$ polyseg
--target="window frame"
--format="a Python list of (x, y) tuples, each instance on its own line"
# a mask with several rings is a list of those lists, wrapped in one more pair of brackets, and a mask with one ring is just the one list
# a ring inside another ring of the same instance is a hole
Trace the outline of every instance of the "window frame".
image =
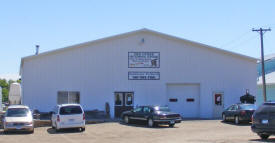
[[(81, 102), (81, 100), (80, 91), (58, 91), (57, 94), (57, 105), (66, 104), (80, 104)], [(65, 103), (59, 103), (59, 95), (61, 94), (58, 94), (63, 92), (66, 93), (66, 98), (67, 98)], [(78, 96), (78, 102), (70, 102), (71, 100), (70, 99), (71, 95), (70, 97), (71, 94), (69, 93), (76, 93), (76, 96)]]

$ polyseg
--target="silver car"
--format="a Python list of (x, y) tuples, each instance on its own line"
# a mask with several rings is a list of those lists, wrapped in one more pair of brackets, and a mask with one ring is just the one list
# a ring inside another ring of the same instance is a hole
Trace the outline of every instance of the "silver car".
[(31, 133), (35, 132), (34, 131), (34, 124), (32, 114), (28, 106), (20, 105), (12, 105), (10, 106), (9, 106), (5, 114), (3, 119), (4, 133), (6, 133), (9, 131), (27, 131)]

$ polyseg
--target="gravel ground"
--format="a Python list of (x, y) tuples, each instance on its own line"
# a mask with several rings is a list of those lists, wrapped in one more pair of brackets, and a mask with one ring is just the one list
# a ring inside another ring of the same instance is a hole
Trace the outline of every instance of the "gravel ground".
[[(192, 143), (234, 143), (257, 142), (262, 142), (256, 134), (252, 133), (251, 129), (249, 124), (240, 125), (236, 125), (228, 123), (223, 123), (218, 120), (195, 120), (191, 121), (184, 121), (173, 128), (169, 128), (168, 126), (162, 126), (154, 128), (148, 128), (144, 125), (141, 124), (137, 125), (136, 124), (126, 125), (120, 123), (114, 122), (95, 124), (86, 125), (86, 132), (79, 132), (76, 130), (66, 130), (57, 133), (49, 127), (45, 127), (35, 128), (34, 134), (17, 133), (3, 134), (3, 130), (0, 130), (0, 143), (18, 143), (16, 142), (25, 143), (91, 143), (95, 142), (118, 143), (164, 143), (181, 143), (185, 142)], [(275, 137), (274, 139), (272, 135), (271, 137), (272, 138), (264, 142), (275, 142)]]

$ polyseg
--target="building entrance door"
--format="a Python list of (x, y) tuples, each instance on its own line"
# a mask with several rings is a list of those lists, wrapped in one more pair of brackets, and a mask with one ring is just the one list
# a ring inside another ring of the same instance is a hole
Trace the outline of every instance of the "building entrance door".
[(132, 92), (115, 92), (114, 103), (115, 101), (115, 117), (118, 118), (120, 117), (122, 112), (126, 111), (131, 110), (133, 109), (134, 101), (134, 93)]
[(213, 97), (214, 95), (214, 104), (213, 117), (216, 118), (221, 118), (223, 110), (224, 110), (224, 94), (221, 92), (214, 92)]

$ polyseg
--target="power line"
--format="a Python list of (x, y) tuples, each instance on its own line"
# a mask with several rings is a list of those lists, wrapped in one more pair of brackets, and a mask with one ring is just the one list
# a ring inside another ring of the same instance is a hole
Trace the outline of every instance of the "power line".
[(220, 46), (221, 48), (226, 47), (229, 45), (232, 45), (232, 43), (236, 42), (236, 41), (241, 39), (249, 33), (251, 32), (249, 31), (248, 31), (244, 33), (239, 36), (240, 37), (235, 38), (232, 40)]

